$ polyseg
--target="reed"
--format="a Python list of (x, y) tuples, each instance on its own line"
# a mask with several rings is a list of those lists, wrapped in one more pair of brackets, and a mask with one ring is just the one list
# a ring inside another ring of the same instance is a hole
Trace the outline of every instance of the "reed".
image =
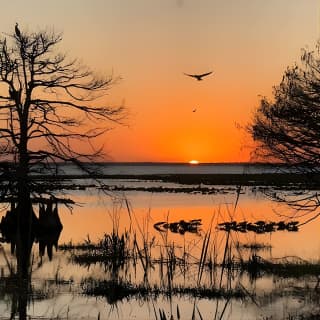
[(203, 272), (207, 257), (211, 234), (211, 229), (209, 229), (205, 235), (202, 246), (199, 263), (198, 272), (197, 285), (200, 286), (202, 276)]
[[(196, 241), (188, 243), (186, 235), (181, 235), (183, 241), (180, 247), (169, 236), (170, 229), (159, 233), (160, 243), (153, 237), (149, 229), (151, 225), (151, 210), (148, 211), (143, 223), (139, 225), (138, 220), (127, 199), (124, 204), (130, 218), (130, 232), (120, 232), (119, 215), (117, 211), (112, 211), (110, 215), (115, 223), (112, 233), (106, 235), (96, 243), (92, 243), (89, 238), (82, 244), (75, 245), (71, 243), (64, 248), (73, 252), (74, 261), (80, 257), (91, 260), (88, 264), (99, 261), (108, 264), (117, 271), (110, 274), (106, 272), (103, 280), (84, 279), (83, 284), (83, 293), (94, 296), (104, 296), (110, 304), (115, 304), (120, 301), (131, 298), (155, 300), (160, 295), (169, 299), (170, 303), (170, 312), (166, 312), (163, 308), (156, 308), (153, 303), (153, 312), (156, 320), (171, 319), (182, 319), (180, 307), (172, 308), (171, 303), (173, 296), (184, 296), (194, 299), (194, 307), (188, 318), (202, 320), (203, 316), (195, 302), (199, 299), (211, 299), (217, 302), (214, 319), (224, 319), (231, 299), (244, 299), (249, 297), (250, 293), (240, 286), (234, 284), (233, 278), (246, 272), (252, 280), (259, 278), (259, 272), (267, 273), (281, 277), (298, 277), (298, 269), (302, 277), (306, 274), (315, 275), (320, 273), (320, 269), (315, 263), (312, 267), (304, 263), (274, 262), (263, 261), (258, 258), (257, 252), (265, 248), (269, 248), (267, 244), (249, 243), (241, 244), (235, 233), (230, 229), (223, 233), (214, 227), (221, 214), (218, 209), (214, 214), (209, 227)], [(235, 221), (235, 212), (239, 204), (241, 191), (239, 186), (234, 206), (228, 213), (230, 222)], [(124, 268), (128, 270), (134, 266), (144, 273), (143, 282), (132, 278), (137, 274), (130, 272), (123, 272)], [(159, 271), (159, 280), (149, 282), (152, 269)], [(252, 254), (247, 260), (247, 253), (243, 256), (242, 250), (252, 250)], [(186, 281), (196, 274), (194, 283), (190, 284)], [(91, 256), (84, 257), (84, 253), (91, 252)], [(181, 275), (184, 280), (183, 284), (179, 283)], [(169, 225), (169, 212), (166, 221)]]

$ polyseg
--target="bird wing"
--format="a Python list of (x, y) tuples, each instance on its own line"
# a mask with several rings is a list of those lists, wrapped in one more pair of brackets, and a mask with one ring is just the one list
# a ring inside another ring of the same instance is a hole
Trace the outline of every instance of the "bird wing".
[(188, 74), (184, 73), (186, 76), (195, 77), (197, 77), (197, 75)]
[(203, 77), (211, 74), (213, 71), (212, 71), (199, 75), (199, 77)]

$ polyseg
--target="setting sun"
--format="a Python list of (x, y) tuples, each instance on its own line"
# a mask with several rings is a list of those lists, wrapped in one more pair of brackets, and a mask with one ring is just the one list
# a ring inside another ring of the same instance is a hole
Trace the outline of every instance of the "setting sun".
[(199, 161), (197, 160), (191, 160), (190, 159), (189, 164), (195, 165), (199, 164)]

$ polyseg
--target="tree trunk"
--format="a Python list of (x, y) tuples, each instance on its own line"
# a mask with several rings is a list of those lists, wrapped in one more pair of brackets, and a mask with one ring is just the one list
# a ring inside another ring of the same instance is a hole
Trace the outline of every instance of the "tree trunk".
[(29, 271), (30, 263), (30, 258), (33, 239), (32, 238), (32, 234), (31, 205), (30, 193), (28, 183), (26, 171), (23, 166), (19, 166), (18, 172), (18, 197), (16, 210), (17, 214), (17, 222), (16, 245), (17, 269), (17, 283), (18, 287), (17, 298), (17, 309), (19, 317), (19, 320), (27, 320), (27, 305), (29, 288), (28, 283), (30, 275)]
[(34, 238), (33, 239), (32, 224), (32, 208), (28, 176), (27, 133), (26, 121), (22, 120), (21, 127), (21, 135), (19, 152), (18, 177), (18, 192), (17, 215), (17, 262), (18, 276), (22, 279), (27, 279), (28, 275), (31, 251)]

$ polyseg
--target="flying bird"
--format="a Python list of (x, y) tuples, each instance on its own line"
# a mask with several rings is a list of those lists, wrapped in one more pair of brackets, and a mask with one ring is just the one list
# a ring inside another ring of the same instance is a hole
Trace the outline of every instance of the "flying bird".
[(212, 74), (213, 71), (211, 71), (206, 73), (200, 74), (189, 74), (183, 73), (186, 75), (194, 78), (198, 80), (199, 81), (203, 80), (202, 78), (211, 74)]
[(18, 26), (18, 23), (16, 23), (15, 26), (15, 33), (18, 38), (22, 37), (21, 36), (21, 33)]

